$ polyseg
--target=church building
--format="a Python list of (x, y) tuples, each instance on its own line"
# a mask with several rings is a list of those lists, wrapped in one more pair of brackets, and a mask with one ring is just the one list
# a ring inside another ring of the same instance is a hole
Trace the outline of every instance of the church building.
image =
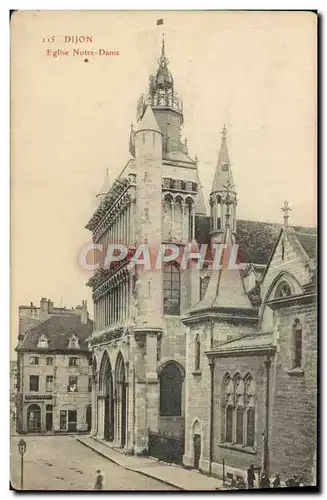
[[(146, 453), (177, 462), (213, 474), (242, 475), (251, 464), (266, 469), (269, 475), (298, 473), (309, 480), (316, 448), (316, 304), (315, 271), (316, 229), (288, 226), (290, 207), (284, 202), (284, 225), (241, 220), (236, 215), (237, 199), (227, 144), (227, 129), (223, 128), (220, 150), (210, 196), (210, 215), (207, 215), (198, 170), (198, 158), (189, 156), (187, 140), (180, 140), (184, 118), (182, 101), (176, 92), (174, 79), (169, 69), (163, 40), (157, 71), (150, 77), (148, 92), (138, 100), (136, 126), (131, 126), (129, 145), (130, 158), (113, 184), (106, 182), (97, 197), (98, 205), (86, 226), (92, 233), (93, 243), (107, 249), (109, 245), (125, 245), (129, 250), (123, 259), (105, 266), (105, 251), (98, 268), (87, 284), (92, 287), (94, 306), (94, 331), (89, 341), (92, 352), (92, 436), (124, 449), (125, 453)], [(175, 260), (165, 262), (158, 268), (129, 264), (139, 245), (147, 245), (152, 255), (163, 244), (173, 244), (180, 250)], [(232, 255), (235, 244), (239, 245), (237, 260), (242, 266), (227, 266), (226, 256)], [(221, 266), (213, 266), (215, 250), (219, 244), (224, 246)], [(198, 265), (194, 253), (206, 244), (202, 267)], [(193, 252), (188, 266), (181, 266), (181, 256), (186, 252)]]

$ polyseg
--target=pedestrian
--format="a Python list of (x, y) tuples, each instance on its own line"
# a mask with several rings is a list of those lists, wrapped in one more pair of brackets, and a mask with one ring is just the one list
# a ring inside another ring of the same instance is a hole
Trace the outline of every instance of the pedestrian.
[(100, 470), (97, 470), (97, 475), (95, 484), (94, 489), (97, 490), (102, 490), (103, 488), (103, 475), (102, 475)]
[(248, 489), (252, 489), (254, 488), (255, 476), (255, 470), (253, 465), (252, 463), (247, 471), (247, 477)]
[(279, 473), (276, 473), (275, 476), (275, 478), (272, 484), (274, 488), (279, 488), (281, 483)]
[(270, 488), (270, 481), (267, 473), (265, 472), (263, 472), (261, 476), (260, 487), (261, 488), (263, 489)]

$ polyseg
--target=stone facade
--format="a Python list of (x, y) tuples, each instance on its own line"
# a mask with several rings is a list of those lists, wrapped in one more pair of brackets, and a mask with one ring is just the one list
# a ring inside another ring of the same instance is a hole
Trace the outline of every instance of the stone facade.
[[(85, 301), (82, 306), (72, 310), (64, 309), (64, 314), (57, 313), (59, 308), (53, 308), (52, 314), (48, 314), (35, 326), (28, 327), (26, 308), (21, 306), (19, 312), (23, 311), (24, 327), (19, 334), (19, 342), (16, 348), (17, 356), (17, 430), (21, 433), (59, 433), (82, 432), (90, 431), (91, 425), (91, 396), (92, 378), (91, 359), (86, 338), (92, 334), (93, 322), (89, 320)], [(36, 316), (33, 311), (33, 321)]]
[[(104, 269), (97, 269), (87, 285), (92, 287), (95, 309), (95, 326), (90, 343), (93, 358), (92, 435), (108, 441), (130, 453), (149, 453), (149, 435), (170, 435), (185, 441), (183, 464), (214, 474), (244, 475), (250, 464), (273, 473), (290, 474), (295, 471), (308, 481), (315, 453), (316, 336), (314, 319), (310, 316), (315, 310), (314, 291), (307, 290), (314, 277), (316, 231), (312, 228), (288, 228), (288, 206), (284, 206), (284, 225), (237, 220), (237, 198), (227, 146), (227, 130), (223, 129), (221, 146), (210, 196), (210, 217), (206, 214), (198, 171), (198, 159), (189, 158), (187, 143), (179, 142), (184, 109), (176, 93), (163, 48), (158, 70), (151, 78), (148, 95), (140, 98), (137, 114), (138, 124), (131, 127), (130, 142), (131, 157), (113, 185), (101, 191), (100, 202), (86, 227), (92, 232), (94, 244), (103, 243), (105, 251), (114, 262), (111, 246), (123, 242), (128, 248), (128, 254)], [(156, 267), (159, 245), (178, 245), (180, 254)], [(295, 421), (301, 437), (292, 463), (290, 442), (295, 430), (288, 432)], [(216, 243), (225, 244), (222, 269), (213, 269)], [(236, 257), (244, 266), (232, 269), (225, 265), (237, 242), (240, 252)], [(206, 245), (203, 269), (196, 267), (198, 245)], [(180, 265), (186, 250), (194, 254), (186, 268)], [(290, 391), (290, 404), (284, 405), (283, 392)], [(311, 463), (304, 465), (309, 453)], [(296, 409), (301, 402), (301, 413)]]

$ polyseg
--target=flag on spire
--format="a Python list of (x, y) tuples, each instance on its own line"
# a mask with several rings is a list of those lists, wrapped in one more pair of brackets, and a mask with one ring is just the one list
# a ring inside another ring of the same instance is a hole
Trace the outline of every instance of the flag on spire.
[(157, 22), (157, 26), (165, 24), (164, 23), (164, 19), (162, 18), (160, 19), (158, 19)]

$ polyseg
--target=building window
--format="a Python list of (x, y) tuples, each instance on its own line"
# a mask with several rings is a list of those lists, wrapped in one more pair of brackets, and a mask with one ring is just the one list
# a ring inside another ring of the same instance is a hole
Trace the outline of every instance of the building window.
[(69, 366), (77, 366), (78, 364), (78, 358), (74, 357), (70, 357), (69, 360)]
[(48, 392), (52, 392), (53, 388), (53, 376), (46, 376), (46, 391)]
[(255, 388), (255, 384), (252, 377), (248, 376), (245, 383), (245, 394), (246, 416), (246, 437), (245, 444), (250, 447), (254, 447), (255, 441), (255, 395), (256, 391)]
[(89, 376), (88, 379), (88, 391), (91, 392), (92, 392), (92, 376)]
[(200, 300), (204, 298), (210, 279), (210, 277), (205, 277), (201, 279), (200, 280)]
[(163, 278), (164, 276), (164, 314), (169, 315), (180, 315), (180, 272), (178, 267), (174, 264), (168, 264), (164, 269)]
[(51, 366), (53, 365), (53, 357), (46, 357), (46, 365)]
[(67, 411), (65, 410), (60, 410), (60, 430), (66, 430), (67, 428)]
[(302, 364), (302, 327), (300, 321), (296, 319), (293, 326), (293, 368), (300, 368)]
[(39, 357), (33, 356), (31, 356), (30, 359), (30, 364), (33, 365), (39, 365)]
[(79, 349), (79, 343), (77, 338), (73, 335), (69, 342), (69, 346), (68, 347), (72, 349)]
[(29, 381), (29, 390), (34, 392), (38, 392), (39, 390), (39, 376), (37, 375), (31, 375)]
[(275, 294), (275, 299), (287, 297), (292, 295), (292, 291), (290, 285), (285, 281), (283, 281), (277, 286)]
[(40, 348), (47, 348), (48, 346), (48, 339), (44, 336), (46, 335), (42, 334), (39, 339), (38, 342), (38, 343), (37, 347)]
[(28, 406), (27, 411), (27, 422), (28, 432), (40, 432), (41, 430), (41, 410), (39, 405), (33, 404)]
[(160, 375), (160, 416), (181, 416), (182, 406), (181, 408), (182, 394), (182, 375), (180, 370), (174, 362), (170, 362), (165, 365)]
[(233, 381), (227, 373), (223, 385), (222, 410), (222, 416), (224, 420), (222, 436), (222, 442), (231, 443), (244, 446), (254, 447), (255, 441), (255, 383), (250, 375), (243, 379), (239, 376), (233, 379)]
[(200, 359), (201, 349), (200, 338), (198, 334), (197, 335), (195, 341), (195, 367), (194, 367), (196, 371), (200, 370)]
[(77, 387), (78, 377), (76, 376), (69, 376), (69, 382), (67, 387), (67, 391), (70, 392), (77, 392)]

